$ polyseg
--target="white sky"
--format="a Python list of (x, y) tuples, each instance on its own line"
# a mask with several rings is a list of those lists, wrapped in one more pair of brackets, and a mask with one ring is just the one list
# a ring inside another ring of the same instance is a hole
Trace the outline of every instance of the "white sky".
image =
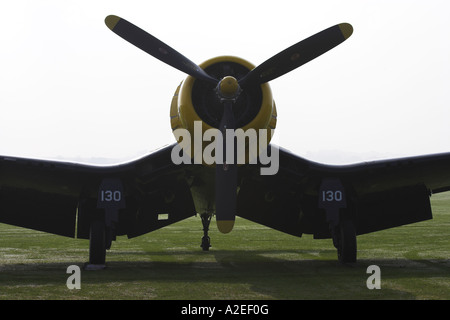
[(378, 0), (330, 1), (206, 1), (63, 1), (14, 0), (0, 3), (0, 137), (0, 155), (36, 158), (55, 158), (73, 161), (93, 162), (103, 157), (107, 163), (135, 158), (174, 141), (169, 122), (169, 109), (173, 92), (186, 75), (144, 53), (110, 31), (104, 24), (104, 18), (110, 14), (118, 15), (141, 27), (197, 63), (219, 55), (237, 55), (257, 65), (294, 43), (337, 23), (346, 22), (353, 24), (354, 33), (347, 41), (317, 59), (270, 83), (278, 111), (276, 143), (295, 153), (315, 161), (338, 164), (367, 160), (450, 151), (450, 37), (449, 1)]

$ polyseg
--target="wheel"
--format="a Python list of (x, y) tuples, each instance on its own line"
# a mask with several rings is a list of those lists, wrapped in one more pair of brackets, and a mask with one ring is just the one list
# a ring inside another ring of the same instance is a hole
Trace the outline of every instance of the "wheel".
[(89, 257), (89, 263), (95, 265), (101, 265), (105, 264), (106, 257), (105, 234), (105, 223), (102, 221), (92, 221), (90, 228), (90, 234)]
[(204, 236), (203, 238), (202, 236), (202, 241), (201, 246), (204, 252), (205, 251), (209, 251), (210, 246), (211, 248), (210, 241), (210, 237), (208, 236)]
[(337, 245), (339, 262), (345, 264), (352, 263), (356, 263), (357, 249), (356, 234), (353, 222), (350, 220), (345, 220), (340, 222), (339, 229), (339, 239)]

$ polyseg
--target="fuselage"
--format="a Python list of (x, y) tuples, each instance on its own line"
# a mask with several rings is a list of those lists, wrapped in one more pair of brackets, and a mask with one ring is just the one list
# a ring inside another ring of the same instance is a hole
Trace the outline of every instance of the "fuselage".
[[(224, 98), (219, 94), (221, 89), (208, 82), (197, 80), (189, 75), (177, 88), (173, 97), (170, 110), (170, 116), (171, 126), (184, 157), (176, 161), (183, 161), (193, 164), (199, 164), (207, 167), (192, 185), (191, 189), (198, 213), (215, 212), (215, 190), (214, 186), (215, 178), (215, 165), (224, 164), (215, 157), (218, 150), (216, 146), (219, 138), (225, 140), (230, 136), (227, 141), (234, 141), (226, 153), (234, 152), (236, 157), (228, 161), (236, 161), (238, 165), (250, 163), (267, 147), (273, 135), (277, 119), (276, 109), (269, 83), (259, 84), (240, 92), (233, 100), (232, 110), (235, 121), (235, 128), (226, 132), (219, 132), (220, 122), (224, 114)], [(206, 61), (199, 66), (214, 78), (229, 80), (228, 90), (235, 90), (232, 79), (240, 79), (256, 66), (243, 59), (232, 56), (221, 56)], [(226, 81), (220, 83), (227, 85)]]

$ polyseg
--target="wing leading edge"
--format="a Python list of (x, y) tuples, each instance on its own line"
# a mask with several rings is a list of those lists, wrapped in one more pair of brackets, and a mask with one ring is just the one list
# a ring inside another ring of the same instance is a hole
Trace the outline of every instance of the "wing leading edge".
[[(0, 157), (0, 222), (70, 237), (89, 238), (89, 227), (92, 220), (108, 214), (107, 206), (115, 223), (115, 235), (127, 235), (133, 237), (152, 231), (195, 214), (194, 205), (185, 176), (187, 172), (183, 166), (175, 166), (170, 159), (172, 145), (161, 149), (141, 159), (126, 164), (104, 167), (61, 162), (5, 157)], [(104, 201), (105, 206), (99, 202), (101, 197)], [(114, 189), (117, 184), (120, 189)]]
[(256, 173), (257, 169), (249, 166), (241, 168), (241, 183), (238, 199), (238, 215), (248, 219), (299, 237), (304, 233), (313, 234), (315, 238), (331, 238), (329, 225), (335, 211), (343, 219), (352, 219), (355, 223), (356, 234), (361, 234), (425, 220), (432, 218), (429, 198), (431, 194), (450, 190), (450, 153), (378, 161), (342, 166), (325, 165), (309, 161), (295, 155), (279, 147), (279, 172), (272, 176), (261, 176)]

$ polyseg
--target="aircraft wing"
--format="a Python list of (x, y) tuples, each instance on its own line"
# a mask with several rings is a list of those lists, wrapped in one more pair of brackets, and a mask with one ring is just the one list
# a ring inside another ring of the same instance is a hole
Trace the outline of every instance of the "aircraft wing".
[[(242, 167), (240, 172), (241, 184), (237, 202), (237, 214), (242, 217), (300, 237), (303, 233), (314, 234), (315, 238), (330, 238), (329, 224), (326, 220), (332, 212), (338, 210), (343, 215), (351, 215), (355, 222), (356, 235), (425, 220), (432, 218), (429, 198), (431, 194), (450, 190), (450, 153), (377, 161), (352, 165), (336, 166), (320, 164), (306, 160), (279, 147), (279, 172), (275, 175), (259, 175), (257, 166)], [(337, 201), (326, 202), (329, 200), (341, 200)]]
[[(170, 157), (173, 145), (163, 148), (140, 159), (132, 162), (113, 166), (93, 166), (63, 162), (6, 157), (0, 156), (0, 222), (47, 232), (70, 237), (89, 238), (89, 229), (90, 221), (96, 214), (105, 214), (105, 210), (97, 209), (109, 207), (112, 219), (118, 220), (116, 235), (138, 236), (191, 216), (195, 214), (194, 204), (184, 176), (187, 171), (184, 165), (174, 166)], [(104, 200), (104, 203), (97, 202), (100, 197)]]

